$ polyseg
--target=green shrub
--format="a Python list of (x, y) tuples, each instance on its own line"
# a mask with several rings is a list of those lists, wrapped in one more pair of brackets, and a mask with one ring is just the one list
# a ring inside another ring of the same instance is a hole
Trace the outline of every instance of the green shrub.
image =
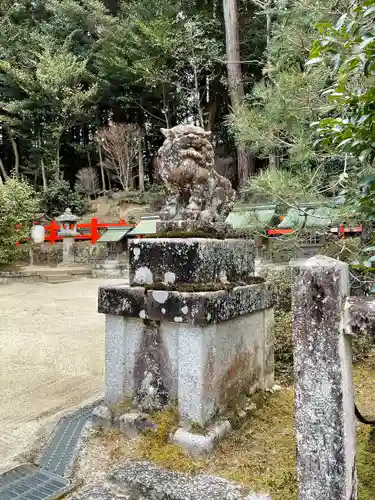
[(5, 265), (16, 261), (23, 257), (25, 253), (25, 246), (18, 247), (17, 242), (29, 237), (31, 228), (36, 215), (39, 209), (40, 202), (33, 188), (26, 182), (11, 178), (0, 186), (0, 265)]
[(372, 335), (368, 333), (361, 333), (361, 334), (352, 338), (352, 342), (353, 362), (355, 363), (363, 361), (366, 359), (375, 355), (375, 344), (374, 339)]
[(90, 207), (86, 196), (76, 190), (72, 190), (68, 182), (61, 179), (50, 184), (46, 193), (42, 194), (42, 209), (48, 216), (55, 217), (60, 215), (68, 208), (70, 208), (73, 214), (80, 216), (89, 211)]
[(291, 311), (291, 297), (292, 275), (292, 267), (273, 267), (269, 266), (262, 270), (261, 275), (266, 281), (270, 281), (272, 283), (276, 300), (274, 308), (275, 308), (275, 312), (287, 312)]
[[(293, 352), (292, 329), (291, 297), (292, 275), (292, 268), (278, 268), (268, 267), (262, 271), (261, 275), (267, 280), (273, 282), (276, 302), (275, 305), (275, 372), (277, 378), (288, 379), (293, 376)], [(363, 334), (353, 338), (353, 362), (359, 362), (369, 357), (375, 355), (375, 345), (374, 340), (370, 334)]]
[(290, 379), (293, 375), (293, 352), (292, 329), (292, 315), (291, 311), (286, 312), (284, 311), (279, 311), (275, 313), (275, 349), (274, 353), (275, 359), (275, 374), (278, 379)]

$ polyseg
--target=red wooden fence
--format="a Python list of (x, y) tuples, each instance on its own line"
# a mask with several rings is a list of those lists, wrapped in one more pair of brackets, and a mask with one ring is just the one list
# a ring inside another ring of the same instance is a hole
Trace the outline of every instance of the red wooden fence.
[[(77, 224), (77, 229), (89, 230), (92, 232), (88, 232), (81, 234), (79, 234), (74, 237), (75, 240), (91, 240), (93, 246), (101, 236), (99, 229), (106, 229), (110, 227), (134, 227), (137, 225), (128, 223), (123, 219), (120, 220), (119, 223), (100, 223), (97, 218), (93, 218), (90, 223)], [(51, 245), (58, 241), (62, 241), (64, 237), (57, 235), (61, 228), (60, 225), (55, 222), (57, 221), (51, 221), (48, 225), (44, 225), (45, 233), (45, 242), (49, 241)], [(18, 225), (16, 229), (20, 230), (20, 225)], [(21, 242), (17, 242), (17, 246), (19, 246)], [(141, 234), (136, 236), (140, 238)], [(32, 238), (27, 238), (26, 241), (31, 239)], [(69, 227), (73, 228), (74, 224)]]

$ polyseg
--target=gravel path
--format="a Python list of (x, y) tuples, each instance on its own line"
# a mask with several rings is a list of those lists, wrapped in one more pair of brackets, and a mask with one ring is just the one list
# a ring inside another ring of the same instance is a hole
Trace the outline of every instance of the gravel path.
[(100, 285), (119, 282), (124, 280), (104, 280), (83, 279), (75, 281), (57, 284), (36, 283), (32, 284), (14, 283), (0, 287), (0, 471), (25, 460), (36, 441), (46, 435), (62, 415), (80, 405), (101, 398), (103, 393), (104, 343), (104, 315), (97, 314), (97, 292)]

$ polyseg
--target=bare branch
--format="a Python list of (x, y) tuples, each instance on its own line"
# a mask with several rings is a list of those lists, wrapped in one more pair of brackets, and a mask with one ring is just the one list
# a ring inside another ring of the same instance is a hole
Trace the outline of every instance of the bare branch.
[(139, 164), (138, 158), (139, 152), (139, 147), (138, 143), (142, 136), (142, 130), (135, 124), (113, 124), (98, 131), (98, 139), (105, 154), (105, 160), (104, 165), (108, 170), (112, 171), (121, 185), (123, 190), (128, 191), (132, 186), (133, 181), (136, 174), (136, 169)]

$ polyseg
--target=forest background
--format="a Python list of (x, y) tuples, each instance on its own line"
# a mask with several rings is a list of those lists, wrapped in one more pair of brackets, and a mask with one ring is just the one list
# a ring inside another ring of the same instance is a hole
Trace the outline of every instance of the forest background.
[[(2, 0), (0, 8), (0, 145), (0, 216), (3, 236), (12, 219), (28, 219), (37, 207), (53, 215), (53, 207), (63, 208), (68, 205), (79, 214), (84, 213), (87, 199), (115, 190), (130, 191), (157, 190), (157, 151), (163, 140), (160, 128), (190, 122), (211, 131), (217, 159), (215, 168), (229, 178), (242, 196), (276, 202), (287, 207), (311, 200), (329, 203), (337, 195), (345, 195), (342, 222), (355, 216), (370, 222), (375, 211), (372, 193), (375, 183), (372, 174), (375, 147), (374, 134), (374, 56), (375, 50), (374, 1), (348, 3), (335, 0), (179, 0), (152, 2), (144, 0), (21, 0), (17, 2)], [(13, 206), (18, 212), (9, 216)]]

